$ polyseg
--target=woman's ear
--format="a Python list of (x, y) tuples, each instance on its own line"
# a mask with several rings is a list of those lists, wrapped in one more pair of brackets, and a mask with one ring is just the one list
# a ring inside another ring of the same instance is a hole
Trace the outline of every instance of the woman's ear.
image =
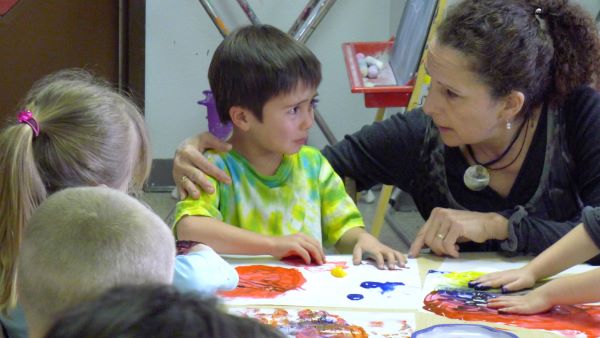
[(231, 106), (229, 112), (232, 123), (238, 128), (244, 131), (248, 130), (250, 126), (250, 111), (240, 106)]
[(503, 119), (507, 121), (511, 121), (518, 115), (522, 108), (524, 104), (525, 99), (525, 95), (519, 91), (514, 90), (509, 94), (505, 97), (505, 103), (502, 115), (503, 115)]

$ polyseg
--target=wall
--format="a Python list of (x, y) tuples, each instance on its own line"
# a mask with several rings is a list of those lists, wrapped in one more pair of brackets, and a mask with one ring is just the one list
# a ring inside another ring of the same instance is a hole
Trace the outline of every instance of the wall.
[[(145, 98), (146, 118), (153, 146), (153, 158), (164, 159), (171, 158), (177, 145), (188, 136), (207, 130), (204, 107), (197, 105), (197, 101), (202, 98), (202, 90), (209, 88), (206, 74), (212, 53), (222, 38), (198, 0), (147, 0), (146, 35), (146, 86)], [(338, 139), (372, 121), (376, 110), (364, 108), (362, 94), (350, 94), (340, 43), (350, 41), (384, 41), (395, 33), (406, 0), (338, 0), (320, 24), (306, 44), (313, 51), (323, 64), (323, 81), (319, 89), (320, 97), (319, 110)], [(307, 1), (291, 0), (249, 0), (250, 4), (261, 21), (287, 31), (305, 5)], [(220, 0), (211, 2), (228, 27), (232, 28), (250, 23), (235, 0)], [(327, 143), (316, 124), (310, 133), (309, 144), (321, 147)], [(578, 0), (594, 17), (600, 9), (600, 0)], [(449, 0), (450, 5), (458, 0)]]
[[(222, 38), (198, 0), (147, 0), (146, 61), (146, 89), (145, 96), (146, 118), (153, 146), (153, 158), (171, 158), (177, 145), (185, 138), (207, 129), (204, 107), (195, 103), (202, 98), (202, 90), (208, 89), (207, 72), (212, 53)], [(391, 23), (390, 0), (379, 0), (375, 2), (359, 0), (338, 0), (330, 10), (306, 44), (316, 55), (323, 64), (323, 81), (319, 89), (320, 99), (319, 110), (338, 139), (373, 120), (376, 110), (364, 108), (362, 95), (350, 93), (341, 47), (342, 42), (353, 41), (386, 41), (395, 31), (397, 23)], [(305, 6), (306, 1), (290, 0), (249, 0), (250, 4), (261, 21), (287, 31)], [(215, 9), (222, 17), (229, 28), (250, 23), (235, 0), (211, 1)], [(316, 124), (309, 136), (309, 144), (321, 147), (327, 143)]]

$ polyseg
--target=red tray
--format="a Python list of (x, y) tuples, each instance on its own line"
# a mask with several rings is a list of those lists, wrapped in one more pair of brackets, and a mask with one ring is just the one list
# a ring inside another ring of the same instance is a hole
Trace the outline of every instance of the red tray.
[[(360, 72), (358, 62), (355, 55), (361, 53), (372, 56), (382, 54), (389, 53), (393, 45), (393, 41), (387, 41), (383, 42), (348, 42), (342, 44), (342, 48), (347, 72), (352, 93), (364, 93), (365, 106), (369, 108), (390, 107), (405, 107), (408, 105), (414, 86), (410, 85), (402, 85), (390, 84), (371, 86), (366, 86), (363, 78)], [(395, 79), (387, 79), (387, 82), (391, 82), (395, 83)], [(393, 77), (390, 69), (389, 73)], [(389, 67), (389, 64), (385, 67)]]

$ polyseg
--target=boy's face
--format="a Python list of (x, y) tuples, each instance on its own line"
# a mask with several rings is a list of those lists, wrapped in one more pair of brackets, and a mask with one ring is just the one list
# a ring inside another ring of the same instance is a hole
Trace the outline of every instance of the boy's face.
[(288, 93), (281, 94), (273, 97), (266, 102), (263, 108), (263, 118), (261, 122), (254, 118), (252, 125), (251, 132), (259, 145), (267, 151), (280, 154), (292, 154), (297, 153), (307, 140), (309, 130), (313, 124), (314, 120), (314, 111), (317, 101), (316, 97), (317, 95), (316, 88), (307, 87), (301, 83), (295, 89)]

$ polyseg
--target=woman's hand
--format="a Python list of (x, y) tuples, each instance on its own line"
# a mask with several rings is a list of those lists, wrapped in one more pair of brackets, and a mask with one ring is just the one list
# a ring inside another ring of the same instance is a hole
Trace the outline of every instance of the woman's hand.
[(174, 181), (177, 186), (181, 199), (185, 199), (189, 195), (195, 199), (199, 197), (200, 193), (195, 185), (197, 185), (203, 190), (208, 193), (213, 193), (215, 188), (212, 185), (204, 176), (208, 175), (228, 185), (232, 181), (227, 174), (208, 161), (202, 154), (206, 149), (212, 149), (222, 152), (226, 152), (231, 149), (231, 145), (220, 140), (208, 132), (205, 132), (194, 137), (187, 139), (177, 148), (173, 165), (173, 177)]
[(484, 213), (443, 208), (434, 208), (429, 218), (416, 236), (415, 240), (411, 246), (409, 253), (410, 257), (417, 257), (420, 251), (424, 246), (428, 247), (437, 255), (447, 255), (455, 258), (459, 256), (458, 243), (470, 241), (481, 243), (491, 239), (495, 239), (502, 240), (507, 238), (508, 221), (503, 217), (495, 213)]
[(509, 292), (516, 291), (533, 287), (536, 281), (536, 277), (532, 271), (526, 266), (521, 268), (491, 273), (484, 275), (469, 283), (469, 286), (478, 289), (501, 288), (503, 292)]

